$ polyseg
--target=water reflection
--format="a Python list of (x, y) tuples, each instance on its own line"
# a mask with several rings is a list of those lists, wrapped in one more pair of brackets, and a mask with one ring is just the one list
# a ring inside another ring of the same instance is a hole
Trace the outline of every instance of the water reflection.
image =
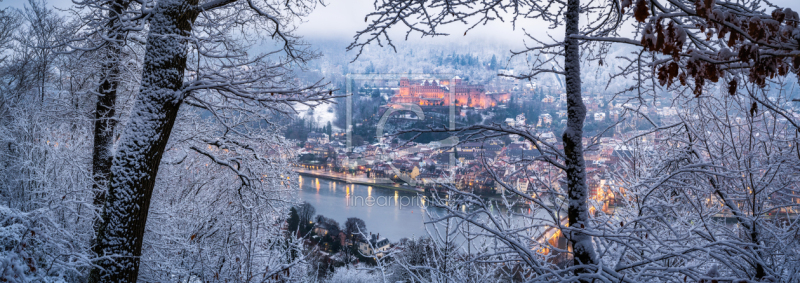
[[(417, 237), (428, 234), (424, 230), (423, 218), (425, 211), (422, 207), (426, 201), (415, 193), (355, 184), (348, 184), (320, 178), (307, 178), (300, 177), (301, 190), (299, 195), (302, 201), (306, 201), (315, 206), (317, 214), (332, 218), (343, 225), (348, 217), (357, 217), (364, 220), (370, 232), (378, 233), (392, 241), (396, 241), (403, 237)], [(336, 190), (337, 186), (345, 185), (345, 190)]]
[[(301, 189), (299, 194), (302, 201), (307, 201), (315, 207), (317, 214), (332, 218), (343, 225), (348, 217), (357, 217), (364, 220), (370, 233), (377, 233), (393, 242), (405, 237), (409, 238), (414, 237), (427, 236), (422, 219), (427, 216), (425, 209), (429, 209), (433, 214), (443, 214), (443, 209), (432, 207), (426, 207), (426, 198), (413, 192), (400, 191), (378, 187), (350, 184), (319, 178), (307, 178), (310, 182), (301, 177), (300, 181)], [(547, 216), (542, 209), (535, 213), (535, 219), (545, 219)], [(531, 215), (532, 211), (526, 207), (520, 207), (518, 213)], [(505, 213), (506, 209), (497, 209), (492, 202), (489, 211)], [(540, 234), (542, 226), (534, 225), (541, 228), (530, 231), (533, 238)], [(530, 219), (518, 218), (513, 221), (525, 221), (530, 222)], [(336, 190), (337, 186), (344, 186), (346, 190)], [(457, 208), (466, 212), (466, 207)]]

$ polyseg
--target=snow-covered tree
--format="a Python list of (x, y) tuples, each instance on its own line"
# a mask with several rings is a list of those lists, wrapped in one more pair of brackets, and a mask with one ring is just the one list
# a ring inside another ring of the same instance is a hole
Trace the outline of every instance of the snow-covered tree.
[[(770, 111), (753, 111), (751, 98), (741, 95), (732, 96), (723, 91), (716, 95), (704, 94), (701, 98), (680, 99), (680, 121), (677, 126), (651, 131), (626, 142), (631, 153), (614, 172), (614, 192), (619, 203), (613, 221), (621, 221), (623, 227), (603, 226), (601, 231), (628, 234), (625, 252), (619, 255), (622, 260), (617, 266), (650, 265), (668, 265), (674, 276), (682, 275), (698, 280), (725, 280), (731, 278), (750, 280), (795, 280), (799, 242), (794, 235), (798, 228), (792, 215), (798, 208), (797, 167), (800, 161), (796, 151), (796, 129), (789, 121)], [(655, 138), (657, 142), (643, 145), (638, 141), (644, 137)], [(609, 237), (609, 248), (622, 244)], [(670, 261), (651, 261), (652, 258), (675, 258)], [(715, 265), (715, 276), (708, 276), (708, 270)], [(784, 95), (777, 95), (778, 101), (786, 101)]]
[[(477, 226), (502, 243), (514, 256), (510, 261), (524, 263), (529, 277), (537, 280), (582, 281), (668, 280), (680, 274), (696, 279), (727, 280), (720, 272), (734, 272), (748, 266), (756, 271), (751, 275), (742, 272), (732, 278), (764, 279), (767, 264), (761, 258), (739, 259), (740, 267), (726, 269), (708, 267), (711, 262), (734, 264), (719, 258), (704, 261), (687, 256), (697, 250), (726, 252), (720, 243), (704, 244), (679, 233), (635, 225), (635, 231), (619, 233), (627, 225), (612, 215), (589, 216), (600, 208), (589, 202), (584, 149), (596, 150), (603, 131), (585, 145), (582, 133), (586, 111), (581, 95), (581, 61), (588, 60), (603, 65), (612, 43), (633, 45), (642, 49), (624, 60), (630, 61), (610, 79), (625, 78), (632, 86), (619, 97), (638, 103), (640, 108), (626, 108), (631, 114), (640, 113), (649, 95), (655, 97), (665, 90), (683, 90), (694, 79), (693, 94), (699, 97), (708, 87), (704, 81), (728, 80), (727, 93), (735, 95), (745, 77), (757, 88), (766, 88), (766, 78), (783, 77), (798, 70), (793, 60), (798, 59), (797, 15), (789, 9), (775, 8), (768, 16), (763, 9), (772, 5), (762, 1), (739, 1), (735, 3), (708, 1), (621, 1), (492, 1), (476, 3), (444, 1), (422, 2), (385, 0), (377, 2), (376, 11), (368, 15), (369, 26), (356, 34), (356, 38), (349, 48), (359, 50), (372, 43), (394, 46), (387, 30), (398, 25), (407, 29), (407, 34), (418, 32), (425, 36), (443, 36), (437, 30), (440, 26), (456, 22), (470, 23), (466, 32), (480, 23), (507, 18), (515, 22), (519, 18), (544, 20), (554, 27), (565, 26), (564, 38), (546, 40), (528, 36), (536, 44), (512, 55), (534, 56), (528, 73), (514, 77), (522, 79), (552, 73), (565, 76), (567, 98), (567, 127), (562, 137), (563, 145), (551, 144), (541, 139), (533, 129), (500, 125), (470, 125), (455, 129), (435, 129), (431, 131), (456, 131), (463, 135), (462, 142), (484, 140), (510, 134), (519, 135), (530, 142), (542, 155), (518, 161), (514, 170), (544, 189), (524, 193), (502, 180), (499, 170), (484, 160), (483, 165), (505, 191), (527, 202), (532, 212), (496, 219), (490, 206), (474, 195), (451, 188), (449, 192), (463, 198), (454, 198), (474, 210), (467, 212), (450, 209), (451, 215), (442, 218), (457, 217)], [(641, 261), (629, 262), (630, 255), (614, 253), (613, 243), (645, 243), (656, 234), (680, 241), (684, 248), (664, 243), (641, 246), (665, 248), (665, 250), (638, 250)], [(786, 107), (772, 102), (764, 91), (748, 91), (754, 114), (761, 104), (794, 125), (794, 119)], [(570, 241), (566, 247), (558, 247), (525, 233), (562, 234)], [(682, 215), (660, 221), (687, 221), (693, 225), (705, 216), (706, 211), (681, 211)], [(756, 233), (748, 236), (751, 242), (761, 234), (751, 219), (756, 217), (738, 212), (736, 219)], [(541, 164), (556, 167), (558, 182), (542, 179)], [(565, 266), (542, 250), (569, 254), (573, 263)], [(772, 209), (754, 200), (751, 215)], [(633, 23), (635, 32), (630, 36), (621, 34), (625, 23)], [(741, 139), (722, 146), (727, 154), (734, 147), (743, 146)], [(671, 130), (677, 125), (655, 125), (656, 130)], [(734, 212), (739, 203), (731, 200), (727, 206)], [(728, 110), (723, 107), (717, 107), (713, 116)], [(721, 182), (712, 178), (705, 181), (719, 186)], [(513, 223), (515, 218), (529, 219), (529, 222)], [(487, 217), (491, 222), (479, 221), (478, 214)], [(671, 82), (676, 78), (680, 81), (682, 88)], [(615, 222), (620, 229), (610, 229)], [(672, 267), (685, 264), (685, 269)], [(766, 248), (757, 247), (761, 254)], [(579, 24), (585, 17), (587, 24)], [(716, 178), (718, 173), (707, 173)], [(510, 211), (514, 205), (505, 205)]]
[(381, 282), (380, 276), (368, 270), (363, 268), (353, 267), (346, 266), (346, 267), (337, 268), (336, 271), (324, 282), (333, 283), (358, 283), (377, 282)]
[[(158, 172), (172, 132), (186, 125), (175, 121), (197, 110), (202, 117), (218, 124), (220, 129), (204, 136), (195, 135), (176, 141), (219, 165), (239, 180), (239, 189), (252, 189), (262, 201), (271, 200), (258, 193), (279, 176), (262, 168), (247, 168), (251, 159), (256, 164), (264, 161), (263, 148), (254, 147), (249, 141), (258, 141), (259, 137), (250, 132), (268, 128), (274, 117), (293, 112), (293, 106), (299, 103), (315, 105), (326, 100), (329, 93), (321, 83), (301, 85), (292, 80), (288, 66), (312, 59), (314, 54), (304, 50), (292, 32), (294, 20), (308, 12), (315, 2), (233, 1), (212, 1), (200, 3), (196, 1), (165, 0), (156, 2), (152, 9), (147, 9), (148, 33), (139, 93), (117, 144), (110, 172), (108, 193), (97, 238), (100, 261), (92, 273), (92, 280), (137, 281), (147, 220)], [(259, 35), (268, 35), (277, 40), (279, 48), (272, 52), (252, 57), (245, 52)], [(211, 153), (207, 147), (217, 147), (224, 153)], [(231, 151), (240, 154), (234, 157), (223, 157)], [(250, 212), (236, 216), (246, 217)]]
[[(444, 209), (440, 215), (432, 210), (427, 210), (426, 223), (427, 235), (416, 239), (402, 239), (394, 249), (392, 271), (395, 279), (410, 282), (473, 282), (504, 281), (511, 280), (519, 271), (518, 267), (506, 268), (497, 263), (509, 259), (503, 255), (506, 253), (499, 250), (493, 237), (488, 237), (484, 231), (470, 222), (458, 217), (451, 217), (453, 212), (457, 213), (468, 204), (459, 200), (462, 196), (452, 195), (456, 198), (439, 198), (435, 195), (430, 199), (430, 207), (436, 207)], [(471, 215), (478, 217), (473, 219), (481, 223), (489, 219), (478, 214)]]
[(95, 184), (93, 188), (95, 195), (94, 205), (98, 208), (104, 206), (113, 153), (116, 129), (121, 116), (117, 111), (125, 100), (130, 100), (139, 84), (141, 61), (135, 58), (142, 55), (143, 45), (140, 39), (146, 24), (147, 8), (152, 7), (153, 1), (140, 1), (118, 0), (111, 1), (93, 0), (73, 1), (75, 5), (70, 9), (84, 26), (78, 33), (64, 36), (58, 46), (65, 46), (74, 52), (80, 52), (95, 55), (97, 73), (91, 86), (96, 88), (90, 93), (96, 95), (94, 114), (92, 161), (92, 173)]
[(242, 131), (247, 131), (251, 138), (232, 141), (222, 137), (217, 145), (190, 139), (208, 136), (224, 129), (217, 124), (202, 118), (196, 113), (188, 113), (177, 122), (185, 126), (173, 130), (173, 136), (182, 142), (170, 143), (170, 149), (164, 156), (164, 165), (158, 178), (144, 240), (139, 279), (146, 281), (201, 280), (206, 282), (232, 280), (244, 282), (280, 279), (293, 281), (306, 276), (304, 239), (290, 236), (285, 229), (284, 222), (288, 216), (288, 208), (296, 203), (297, 175), (289, 170), (291, 158), (286, 158), (290, 153), (275, 129), (238, 127)]
[[(540, 74), (555, 74), (565, 76), (567, 99), (567, 126), (562, 136), (564, 150), (558, 155), (565, 161), (553, 164), (564, 170), (569, 203), (568, 216), (570, 229), (568, 238), (573, 247), (575, 274), (592, 272), (581, 265), (594, 265), (596, 256), (590, 236), (583, 230), (589, 217), (583, 140), (583, 127), (587, 109), (582, 100), (581, 73), (581, 45), (588, 46), (587, 42), (578, 40), (577, 35), (590, 35), (598, 37), (606, 37), (616, 35), (618, 23), (617, 2), (586, 2), (582, 4), (580, 0), (570, 0), (565, 2), (549, 1), (489, 1), (474, 5), (470, 2), (433, 1), (424, 3), (399, 0), (378, 1), (375, 12), (368, 15), (366, 20), (372, 19), (368, 27), (357, 33), (355, 41), (347, 48), (360, 50), (372, 42), (394, 46), (387, 32), (392, 26), (399, 25), (407, 28), (409, 33), (418, 32), (425, 36), (438, 36), (446, 35), (436, 30), (439, 26), (451, 23), (472, 21), (464, 34), (481, 23), (508, 18), (515, 23), (519, 18), (536, 19), (546, 21), (552, 28), (565, 27), (564, 37), (557, 39), (540, 39), (529, 37), (539, 45), (513, 54), (533, 53), (538, 59), (531, 63), (530, 72), (516, 78), (530, 78)], [(580, 25), (581, 17), (589, 17), (589, 24)]]
[(91, 177), (87, 175), (90, 145), (87, 141), (90, 133), (85, 118), (90, 109), (84, 106), (91, 101), (86, 94), (88, 87), (84, 82), (92, 78), (92, 59), (86, 54), (62, 54), (63, 49), (46, 47), (75, 30), (75, 26), (41, 1), (29, 1), (22, 10), (4, 9), (0, 15), (0, 20), (4, 25), (0, 34), (0, 47), (4, 51), (0, 66), (0, 123), (0, 227), (2, 236), (0, 280), (14, 282), (49, 281), (82, 281), (91, 265), (92, 220), (96, 215), (91, 202)]

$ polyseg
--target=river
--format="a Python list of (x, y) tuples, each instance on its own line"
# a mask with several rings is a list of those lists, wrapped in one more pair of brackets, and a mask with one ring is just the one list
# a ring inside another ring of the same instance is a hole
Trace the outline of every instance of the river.
[[(299, 195), (302, 201), (310, 202), (316, 209), (316, 214), (335, 219), (342, 227), (348, 217), (356, 217), (364, 220), (368, 232), (377, 233), (395, 243), (402, 238), (417, 238), (421, 236), (428, 236), (423, 220), (428, 218), (428, 212), (434, 215), (442, 215), (443, 209), (434, 207), (425, 207), (425, 198), (419, 196), (414, 192), (356, 184), (350, 184), (338, 181), (308, 176), (300, 176), (301, 189)], [(537, 237), (549, 227), (543, 219), (548, 219), (549, 215), (542, 208), (532, 214), (536, 223), (531, 222), (531, 219), (515, 218), (516, 225), (526, 225), (539, 227), (528, 231), (530, 237)], [(517, 208), (519, 213), (531, 215), (532, 211), (528, 208)], [(507, 211), (502, 208), (496, 212)], [(461, 240), (461, 236), (456, 237)]]
[[(356, 184), (352, 184), (320, 178), (305, 176), (300, 176), (300, 183), (301, 189), (299, 194), (302, 201), (310, 202), (316, 209), (316, 213), (335, 220), (343, 226), (347, 218), (356, 217), (364, 220), (367, 230), (373, 233), (379, 233), (381, 237), (385, 237), (394, 243), (404, 237), (409, 238), (427, 235), (424, 226), (423, 217), (426, 213), (423, 207), (425, 199), (412, 192), (402, 191)], [(439, 211), (435, 208), (427, 208), (434, 212)]]

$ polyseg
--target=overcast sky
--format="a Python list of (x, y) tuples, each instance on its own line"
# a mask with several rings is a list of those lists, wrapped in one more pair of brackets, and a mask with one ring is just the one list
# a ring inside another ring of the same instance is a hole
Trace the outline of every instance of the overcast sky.
[[(365, 28), (367, 24), (364, 20), (365, 16), (373, 10), (373, 0), (325, 0), (327, 4), (325, 7), (318, 6), (299, 30), (301, 34), (309, 38), (320, 39), (352, 39), (356, 32)], [(441, 31), (452, 35), (433, 39), (428, 37), (425, 41), (440, 42), (471, 40), (492, 40), (506, 43), (521, 44), (521, 40), (524, 36), (523, 28), (528, 29), (529, 33), (533, 30), (546, 31), (542, 24), (531, 20), (525, 20), (523, 25), (518, 25), (515, 30), (510, 22), (493, 21), (484, 26), (480, 26), (472, 30), (465, 37), (463, 33), (469, 26), (461, 24), (453, 24), (446, 26)], [(403, 40), (403, 29), (395, 29), (396, 40)], [(419, 39), (419, 33), (415, 33), (410, 40)]]
[[(319, 5), (299, 28), (300, 34), (311, 40), (328, 39), (351, 40), (357, 31), (365, 28), (364, 18), (373, 8), (373, 0), (323, 0), (328, 5), (324, 6)], [(471, 41), (480, 41), (484, 42), (491, 41), (508, 44), (515, 46), (521, 46), (524, 38), (523, 28), (537, 36), (545, 35), (547, 31), (547, 25), (537, 21), (528, 20), (519, 22), (516, 29), (508, 22), (495, 21), (470, 31), (467, 35), (462, 35), (468, 26), (459, 24), (453, 24), (440, 31), (450, 33), (450, 36), (433, 39), (427, 38), (425, 42), (440, 43)], [(800, 0), (772, 0), (773, 3), (779, 6), (791, 8), (796, 11), (800, 11)], [(21, 8), (28, 0), (0, 0), (0, 8), (10, 7)], [(60, 8), (65, 8), (72, 4), (71, 0), (49, 0), (50, 5)], [(402, 36), (396, 36), (397, 44), (401, 44)], [(413, 34), (413, 40), (419, 39), (419, 34)], [(402, 35), (401, 30), (396, 29), (395, 34)], [(559, 32), (549, 31), (558, 37)]]
[[(373, 8), (373, 0), (323, 0), (328, 3), (326, 7), (319, 6), (308, 18), (307, 22), (300, 26), (300, 33), (311, 39), (352, 39), (356, 31), (364, 29), (368, 23), (364, 23), (364, 18)], [(525, 36), (522, 28), (537, 36), (547, 35), (547, 25), (539, 21), (528, 20), (518, 22), (516, 29), (508, 22), (495, 21), (472, 30), (464, 37), (463, 32), (467, 29), (467, 25), (449, 25), (443, 31), (452, 35), (431, 40), (433, 42), (445, 42), (469, 40), (477, 40), (482, 41), (491, 40), (501, 42), (515, 46), (520, 46)], [(779, 6), (791, 8), (796, 11), (800, 11), (800, 0), (772, 0), (771, 2)], [(419, 33), (412, 35), (419, 39)], [(403, 37), (397, 37), (399, 41)], [(558, 33), (554, 33), (559, 38)]]

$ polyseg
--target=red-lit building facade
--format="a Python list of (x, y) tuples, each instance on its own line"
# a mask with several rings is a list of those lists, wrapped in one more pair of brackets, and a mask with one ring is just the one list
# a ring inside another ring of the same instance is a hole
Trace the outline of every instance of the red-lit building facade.
[(462, 81), (459, 77), (455, 77), (451, 87), (451, 81), (441, 80), (442, 81), (428, 80), (410, 80), (407, 78), (401, 78), (399, 85), (399, 89), (391, 99), (392, 103), (409, 103), (424, 106), (450, 106), (449, 96), (451, 92), (450, 87), (454, 88), (454, 92), (453, 103), (457, 106), (464, 106), (480, 108), (487, 108), (495, 106), (510, 99), (510, 93), (493, 93), (487, 94), (482, 85), (471, 85)]

